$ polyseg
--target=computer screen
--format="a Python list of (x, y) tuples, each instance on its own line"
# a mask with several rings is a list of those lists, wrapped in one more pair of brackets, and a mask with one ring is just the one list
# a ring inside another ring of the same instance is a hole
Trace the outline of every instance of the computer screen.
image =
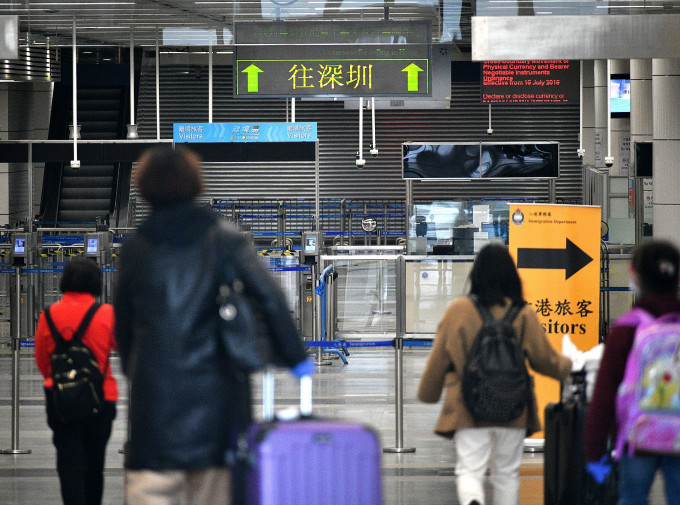
[(612, 74), (610, 80), (610, 109), (611, 117), (630, 117), (630, 76), (626, 74)]
[(317, 250), (317, 240), (316, 236), (307, 236), (305, 239), (304, 249), (304, 253), (311, 254), (315, 254)]
[(25, 249), (26, 239), (25, 237), (21, 237), (19, 238), (15, 238), (14, 245), (14, 254), (25, 254), (26, 250)]
[(98, 251), (98, 237), (89, 237), (88, 239), (87, 237), (86, 253), (89, 254), (96, 254)]

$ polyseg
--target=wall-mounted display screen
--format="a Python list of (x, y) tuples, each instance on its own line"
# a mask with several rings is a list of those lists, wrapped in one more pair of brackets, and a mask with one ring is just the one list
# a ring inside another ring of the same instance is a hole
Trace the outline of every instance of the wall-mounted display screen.
[(576, 103), (579, 99), (579, 62), (568, 60), (531, 60), (529, 61), (488, 61), (482, 63), (482, 103)]
[(97, 254), (98, 250), (98, 238), (96, 237), (88, 237), (87, 240), (86, 249), (86, 253), (89, 254)]
[(472, 179), (479, 178), (492, 179), (535, 178), (559, 178), (559, 142), (543, 142), (541, 143), (406, 143), (402, 145), (402, 171), (404, 179)]
[(304, 245), (304, 254), (317, 254), (317, 235), (306, 235)]
[(641, 142), (639, 141), (634, 143), (635, 157), (635, 164), (634, 166), (635, 170), (634, 177), (646, 177), (648, 178), (653, 176), (653, 142)]
[(14, 251), (13, 251), (15, 255), (21, 255), (26, 253), (26, 240), (28, 240), (24, 237), (17, 237), (14, 241)]
[(611, 117), (630, 117), (630, 76), (626, 74), (612, 74), (610, 80), (610, 109)]

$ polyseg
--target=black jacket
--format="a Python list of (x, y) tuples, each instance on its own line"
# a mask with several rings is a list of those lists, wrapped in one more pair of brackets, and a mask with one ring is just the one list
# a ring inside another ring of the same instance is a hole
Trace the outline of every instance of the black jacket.
[(130, 432), (125, 464), (127, 468), (152, 470), (202, 468), (223, 464), (225, 452), (233, 441), (235, 433), (250, 421), (250, 398), (248, 377), (233, 371), (218, 340), (219, 315), (216, 301), (220, 272), (226, 262), (233, 262), (244, 285), (262, 304), (272, 332), (272, 337), (284, 365), (292, 366), (305, 359), (306, 355), (281, 289), (242, 235), (208, 209), (188, 203), (155, 209), (134, 235), (124, 242), (121, 253), (114, 302), (116, 317), (116, 337), (123, 368), (131, 386), (129, 413)]

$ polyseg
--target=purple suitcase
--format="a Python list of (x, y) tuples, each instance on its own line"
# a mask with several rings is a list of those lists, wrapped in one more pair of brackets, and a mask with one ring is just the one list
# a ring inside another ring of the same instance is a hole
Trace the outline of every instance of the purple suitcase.
[[(309, 418), (292, 421), (274, 421), (255, 423), (249, 430), (248, 439), (254, 461), (247, 480), (248, 505), (380, 505), (382, 501), (381, 468), (381, 449), (376, 433), (362, 424)], [(300, 411), (305, 412), (305, 404), (311, 410), (311, 382), (310, 378), (309, 398)], [(265, 375), (265, 380), (273, 380), (273, 376)]]

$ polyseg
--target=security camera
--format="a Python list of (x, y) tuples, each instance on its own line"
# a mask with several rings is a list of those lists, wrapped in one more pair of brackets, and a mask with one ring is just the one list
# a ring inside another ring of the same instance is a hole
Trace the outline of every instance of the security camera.
[(608, 167), (608, 168), (613, 166), (614, 162), (614, 157), (610, 156), (606, 156), (604, 160), (605, 166)]
[(378, 155), (378, 149), (371, 144), (370, 149), (369, 151), (372, 157), (377, 157)]
[(70, 163), (70, 168), (75, 169), (79, 169), (81, 165), (79, 160), (71, 160)]
[(360, 154), (358, 152), (356, 155), (355, 165), (356, 163), (357, 168), (361, 169), (365, 166), (366, 162), (366, 160), (362, 158)]
[(579, 158), (583, 158), (585, 155), (585, 150), (586, 149), (581, 148), (577, 149), (577, 155)]
[(492, 128), (488, 128), (487, 130), (487, 134), (491, 135), (492, 133), (493, 135), (493, 130)]

